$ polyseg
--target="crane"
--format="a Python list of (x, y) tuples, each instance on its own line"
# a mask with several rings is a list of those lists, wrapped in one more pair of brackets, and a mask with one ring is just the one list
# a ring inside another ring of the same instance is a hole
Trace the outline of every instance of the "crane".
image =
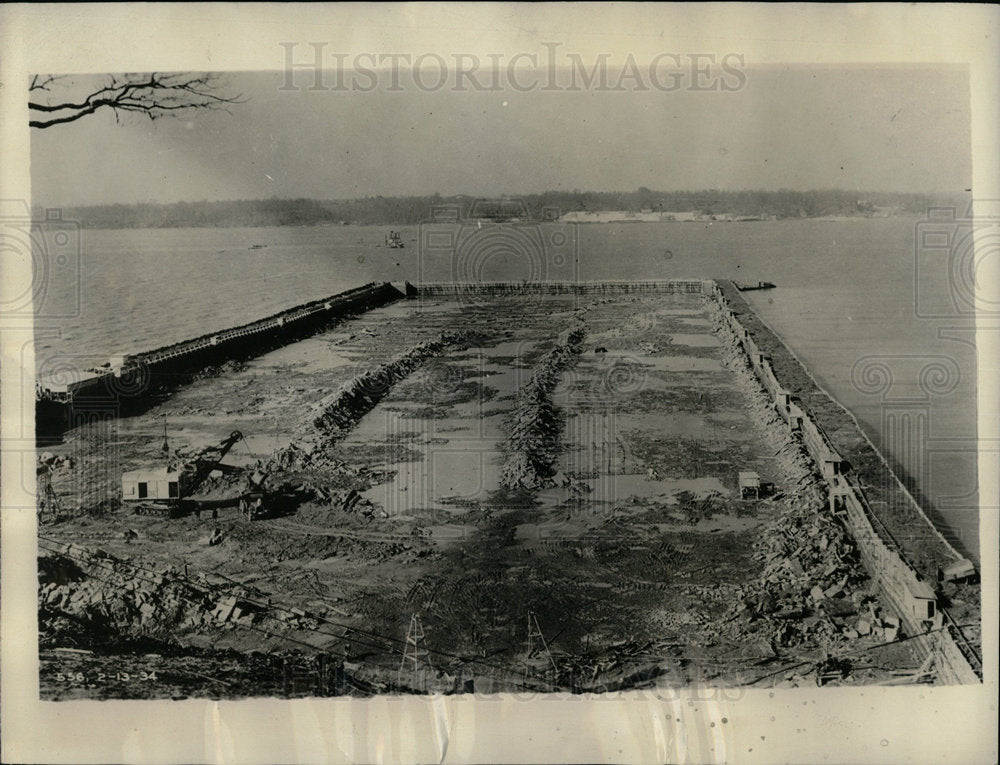
[(239, 430), (233, 430), (228, 437), (215, 446), (203, 449), (195, 459), (176, 469), (169, 465), (126, 472), (122, 473), (122, 496), (124, 504), (133, 506), (135, 514), (165, 517), (176, 517), (184, 514), (185, 505), (190, 505), (190, 498), (225, 457), (237, 442), (245, 438)]

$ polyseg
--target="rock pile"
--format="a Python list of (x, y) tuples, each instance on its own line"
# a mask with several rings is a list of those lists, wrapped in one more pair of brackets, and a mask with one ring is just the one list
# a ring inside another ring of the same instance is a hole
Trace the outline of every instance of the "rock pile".
[(817, 507), (804, 503), (790, 506), (771, 522), (755, 544), (753, 556), (764, 566), (759, 575), (736, 589), (737, 601), (730, 608), (724, 621), (726, 631), (739, 636), (751, 652), (763, 658), (787, 652), (804, 653), (821, 647), (827, 650), (862, 637), (884, 640), (896, 640), (899, 624), (893, 617), (884, 617), (872, 590), (871, 583), (860, 563), (852, 538), (836, 518), (817, 511)]
[(314, 615), (271, 607), (266, 596), (255, 588), (226, 580), (222, 584), (211, 582), (201, 574), (190, 577), (174, 567), (155, 570), (143, 568), (104, 552), (73, 544), (50, 547), (39, 559), (39, 633), (41, 646), (125, 647), (152, 641), (165, 644), (185, 644), (189, 639), (244, 628), (239, 638), (248, 647), (267, 641), (267, 636), (288, 627), (316, 627)]
[(72, 457), (68, 455), (57, 455), (47, 451), (40, 454), (37, 459), (39, 473), (44, 467), (53, 470), (62, 468), (73, 469), (75, 463)]
[(327, 437), (337, 437), (348, 431), (385, 396), (393, 385), (409, 375), (426, 359), (441, 352), (449, 346), (465, 339), (464, 333), (444, 333), (436, 339), (417, 344), (401, 355), (387, 362), (356, 376), (319, 404), (320, 414), (312, 420), (313, 427)]
[(66, 553), (46, 556), (39, 559), (39, 621), (42, 637), (57, 640), (70, 623), (77, 629), (107, 641), (145, 637), (167, 639), (177, 632), (209, 621), (211, 610), (210, 592), (177, 580), (170, 571), (142, 573), (127, 563), (99, 551), (89, 552), (73, 545)]
[(508, 416), (506, 422), (508, 437), (503, 445), (504, 459), (500, 482), (507, 489), (536, 489), (551, 485), (555, 470), (554, 465), (559, 452), (559, 444), (563, 423), (552, 398), (561, 375), (573, 362), (582, 349), (585, 329), (582, 325), (562, 333), (555, 346), (540, 361), (527, 383), (518, 391), (516, 404)]
[(322, 454), (327, 446), (345, 437), (354, 426), (384, 398), (393, 385), (407, 377), (427, 358), (439, 354), (450, 346), (468, 340), (467, 332), (441, 333), (437, 339), (419, 343), (390, 361), (357, 375), (319, 403), (309, 417), (302, 436), (288, 446), (273, 454), (267, 468), (272, 471), (302, 469), (314, 461), (314, 455)]

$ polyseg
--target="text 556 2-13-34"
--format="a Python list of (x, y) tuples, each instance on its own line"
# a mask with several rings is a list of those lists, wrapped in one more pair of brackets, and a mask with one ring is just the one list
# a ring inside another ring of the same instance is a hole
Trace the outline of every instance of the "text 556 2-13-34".
[(127, 672), (122, 671), (89, 673), (66, 671), (56, 672), (56, 681), (60, 682), (89, 684), (96, 683), (142, 681), (156, 681), (158, 678), (155, 670), (149, 671)]

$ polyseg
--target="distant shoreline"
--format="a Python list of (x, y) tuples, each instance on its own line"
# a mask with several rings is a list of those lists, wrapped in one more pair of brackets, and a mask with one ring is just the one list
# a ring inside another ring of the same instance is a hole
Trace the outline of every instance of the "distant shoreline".
[[(838, 190), (799, 192), (788, 191), (728, 192), (658, 192), (642, 189), (635, 192), (555, 192), (506, 198), (524, 201), (529, 220), (538, 221), (559, 218), (569, 222), (751, 222), (795, 219), (844, 220), (925, 216), (930, 207), (954, 207), (957, 217), (964, 217), (972, 196), (967, 194), (945, 195), (853, 192)], [(207, 228), (336, 225), (408, 226), (432, 220), (439, 210), (446, 207), (452, 214), (451, 220), (465, 218), (475, 201), (475, 197), (430, 195), (409, 197), (373, 197), (351, 200), (281, 199), (119, 204), (60, 207), (57, 216), (49, 214), (53, 211), (36, 205), (32, 211), (34, 220), (77, 221), (85, 229)]]
[[(236, 221), (228, 222), (200, 223), (179, 221), (174, 223), (158, 225), (131, 225), (126, 223), (115, 225), (106, 221), (97, 222), (87, 219), (85, 215), (79, 215), (71, 208), (61, 208), (63, 221), (78, 221), (83, 229), (115, 231), (161, 229), (219, 229), (293, 227), (328, 227), (383, 228), (387, 227), (412, 228), (428, 221), (404, 222), (395, 221), (379, 222), (343, 222), (321, 221), (287, 222), (248, 222)], [(699, 224), (703, 225), (730, 224), (774, 223), (804, 221), (835, 222), (848, 222), (870, 220), (888, 220), (892, 219), (919, 220), (924, 216), (910, 212), (887, 215), (831, 215), (781, 218), (734, 218), (726, 217), (679, 219), (673, 220), (666, 218), (653, 220), (638, 217), (600, 218), (602, 211), (595, 211), (595, 219), (563, 218), (563, 222), (584, 225), (633, 224)], [(44, 219), (43, 215), (34, 216), (34, 223)], [(543, 221), (530, 220), (523, 223), (539, 223)]]

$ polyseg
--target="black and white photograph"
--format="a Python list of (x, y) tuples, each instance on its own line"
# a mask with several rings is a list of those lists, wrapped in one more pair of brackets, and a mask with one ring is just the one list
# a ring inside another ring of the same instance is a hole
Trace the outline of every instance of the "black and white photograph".
[(2, 316), (4, 761), (405, 762), (477, 761), (736, 762), (995, 762), (996, 663), (998, 247), (996, 10), (968, 6), (361, 3), (357, 4), (160, 6), (7, 6), (3, 41)]

